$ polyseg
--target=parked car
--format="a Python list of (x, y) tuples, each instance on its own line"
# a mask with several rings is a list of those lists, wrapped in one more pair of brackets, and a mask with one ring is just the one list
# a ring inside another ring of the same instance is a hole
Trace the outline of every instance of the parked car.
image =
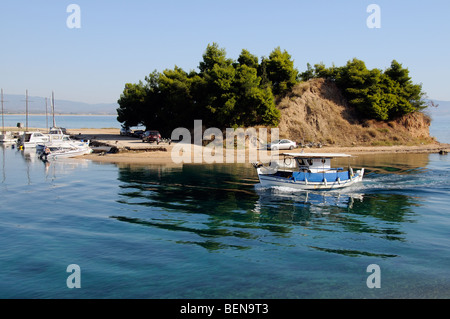
[(133, 131), (132, 135), (133, 137), (142, 138), (142, 136), (144, 133), (144, 131), (142, 130), (136, 130), (134, 131)]
[(128, 128), (123, 128), (123, 126), (120, 130), (120, 135), (123, 136), (127, 136), (131, 135), (131, 130)]
[(281, 140), (277, 140), (271, 143), (267, 144), (267, 149), (270, 150), (279, 150), (286, 149), (291, 150), (297, 147), (297, 146), (296, 142), (287, 139), (283, 139)]
[(157, 142), (158, 145), (161, 141), (161, 133), (160, 135), (159, 131), (153, 130), (148, 130), (150, 131), (146, 131), (142, 136), (142, 141), (145, 142)]

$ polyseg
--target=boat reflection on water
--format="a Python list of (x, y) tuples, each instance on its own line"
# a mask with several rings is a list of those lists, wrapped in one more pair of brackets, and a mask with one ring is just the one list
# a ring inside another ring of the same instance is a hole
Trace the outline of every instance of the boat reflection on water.
[[(90, 161), (80, 158), (67, 158), (56, 161), (49, 161), (45, 162), (40, 160), (35, 148), (27, 149), (22, 149), (17, 147), (15, 143), (2, 143), (0, 147), (2, 154), (2, 183), (4, 184), (14, 175), (16, 179), (23, 175), (25, 176), (28, 184), (32, 184), (41, 182), (43, 176), (45, 180), (51, 179), (52, 180), (75, 173), (79, 169), (88, 167)], [(23, 169), (19, 169), (18, 161), (24, 163)]]
[(260, 212), (260, 207), (276, 203), (291, 203), (293, 207), (308, 207), (312, 209), (315, 207), (320, 207), (322, 211), (324, 207), (331, 207), (335, 206), (338, 207), (352, 209), (355, 201), (363, 202), (364, 194), (360, 193), (350, 193), (335, 191), (336, 192), (324, 191), (301, 191), (284, 187), (273, 187), (269, 188), (261, 187), (259, 185), (254, 188), (259, 196), (259, 199), (255, 205), (255, 212)]
[[(324, 249), (330, 249), (336, 254), (333, 236), (350, 237), (369, 236), (385, 240), (404, 241), (405, 235), (402, 230), (402, 224), (415, 219), (412, 207), (419, 205), (418, 200), (407, 195), (384, 193), (371, 188), (351, 187), (345, 190), (333, 191), (303, 191), (273, 187), (265, 188), (260, 186), (252, 168), (243, 166), (211, 165), (193, 165), (176, 168), (162, 167), (120, 167), (118, 180), (122, 182), (117, 202), (124, 207), (119, 215), (109, 216), (119, 221), (143, 226), (148, 229), (169, 231), (168, 236), (169, 240), (178, 244), (196, 244), (209, 250), (228, 249), (250, 249), (258, 246), (260, 241), (280, 245), (302, 245)], [(314, 234), (327, 237), (332, 241), (322, 246), (313, 240)], [(369, 255), (374, 253), (360, 250), (359, 255)], [(351, 254), (355, 255), (356, 248), (352, 247)], [(312, 239), (304, 240), (305, 235)], [(384, 257), (391, 254), (380, 254)]]
[(25, 148), (18, 151), (21, 152), (26, 162), (28, 162), (33, 163), (38, 161), (39, 160), (35, 148)]
[(44, 167), (45, 167), (46, 177), (51, 177), (53, 180), (61, 176), (68, 175), (74, 173), (81, 168), (87, 168), (89, 165), (89, 160), (82, 159), (76, 158), (78, 159), (66, 158), (68, 159), (63, 159), (56, 161), (50, 161), (42, 162)]
[(267, 188), (257, 185), (254, 191), (258, 194), (258, 198), (254, 205), (253, 212), (257, 214), (261, 222), (268, 222), (300, 227), (304, 229), (313, 229), (316, 231), (320, 231), (324, 230), (332, 232), (338, 232), (347, 227), (349, 220), (355, 218), (357, 210), (364, 205), (364, 194), (339, 191), (332, 192), (328, 191), (301, 191), (289, 188), (281, 187), (275, 187)]

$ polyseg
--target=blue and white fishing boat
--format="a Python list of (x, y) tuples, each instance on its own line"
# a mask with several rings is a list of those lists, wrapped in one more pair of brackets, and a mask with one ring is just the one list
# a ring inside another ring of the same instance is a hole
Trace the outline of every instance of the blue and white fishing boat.
[(284, 153), (279, 155), (283, 158), (280, 162), (272, 163), (268, 166), (264, 166), (261, 164), (253, 164), (257, 171), (258, 177), (260, 182), (263, 187), (272, 187), (277, 186), (293, 188), (303, 190), (327, 190), (343, 188), (362, 181), (364, 173), (364, 168), (355, 171), (349, 166), (347, 171), (342, 168), (331, 168), (331, 159), (336, 158), (352, 157), (348, 154), (330, 153)]

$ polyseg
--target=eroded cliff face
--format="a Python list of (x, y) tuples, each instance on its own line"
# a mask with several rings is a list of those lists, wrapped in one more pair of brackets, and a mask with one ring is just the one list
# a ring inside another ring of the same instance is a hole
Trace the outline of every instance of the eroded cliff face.
[(409, 114), (393, 121), (362, 120), (353, 108), (349, 106), (338, 88), (333, 82), (322, 79), (313, 79), (309, 81), (297, 84), (289, 94), (276, 104), (281, 112), (281, 118), (279, 126), (281, 138), (289, 138), (297, 142), (306, 144), (312, 142), (338, 146), (365, 145), (410, 145), (435, 142), (429, 132), (431, 121), (428, 116), (420, 112)]

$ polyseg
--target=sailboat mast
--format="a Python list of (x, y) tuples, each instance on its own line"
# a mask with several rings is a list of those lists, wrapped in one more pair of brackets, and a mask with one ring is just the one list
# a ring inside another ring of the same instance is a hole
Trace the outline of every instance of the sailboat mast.
[(45, 106), (46, 114), (45, 112), (46, 116), (46, 128), (48, 132), (48, 104), (47, 102), (48, 100), (46, 96), (45, 101)]
[(3, 135), (5, 131), (4, 126), (4, 109), (3, 105), (4, 107), (3, 93), (3, 89), (1, 89), (1, 101), (2, 117), (2, 133)]
[(52, 105), (53, 121), (53, 127), (56, 127), (55, 120), (55, 108), (54, 97), (54, 93), (52, 90)]
[(28, 131), (28, 90), (26, 90), (26, 131)]

